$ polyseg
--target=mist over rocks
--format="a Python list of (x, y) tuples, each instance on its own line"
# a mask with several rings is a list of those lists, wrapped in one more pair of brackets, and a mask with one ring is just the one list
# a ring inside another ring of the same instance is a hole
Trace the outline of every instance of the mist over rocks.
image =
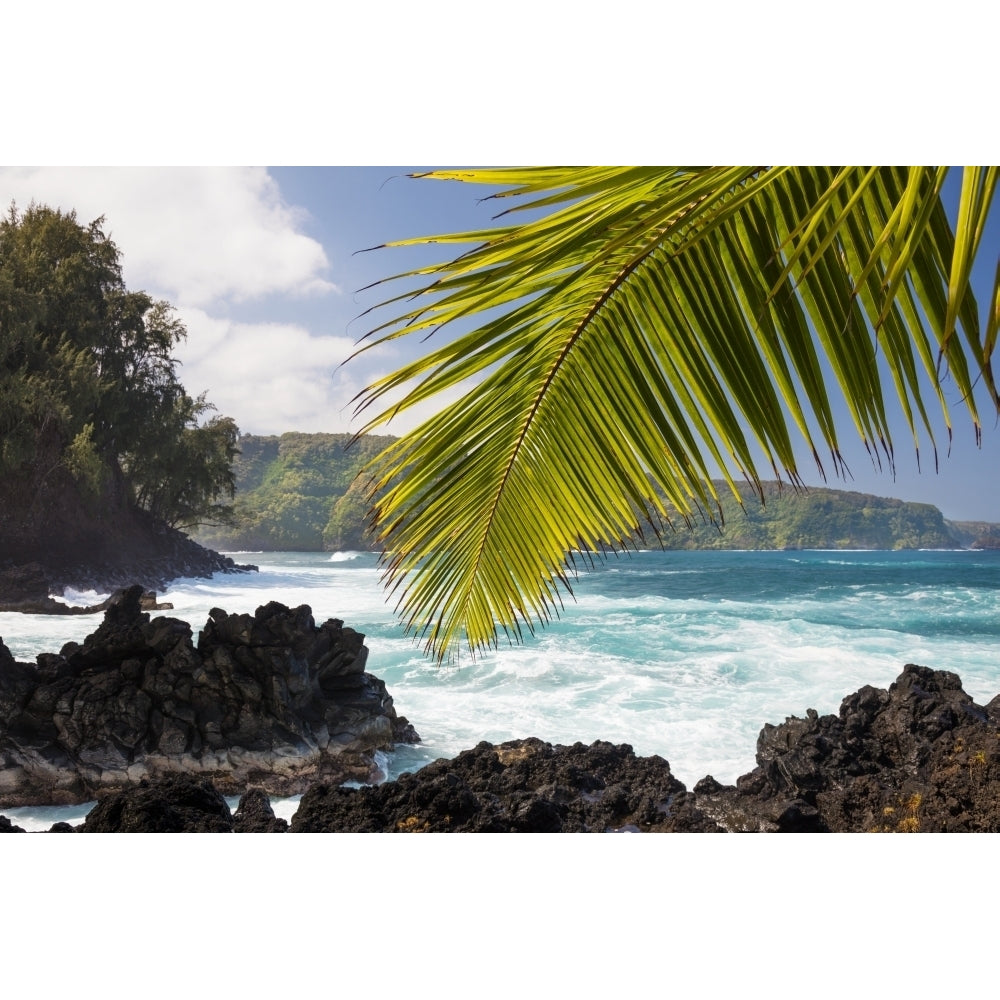
[(57, 653), (39, 654), (36, 665), (17, 662), (0, 640), (0, 806), (79, 803), (167, 775), (188, 774), (209, 779), (218, 791), (236, 796), (252, 785), (279, 796), (301, 793), (314, 781), (369, 781), (382, 777), (373, 754), (401, 742), (419, 741), (416, 731), (396, 713), (383, 681), (365, 672), (367, 653), (363, 636), (332, 618), (317, 627), (307, 604), (294, 609), (272, 601), (250, 616), (213, 609), (196, 647), (190, 624), (171, 617), (152, 618), (141, 607), (144, 589), (136, 584), (111, 598), (101, 626), (81, 644), (68, 643)]

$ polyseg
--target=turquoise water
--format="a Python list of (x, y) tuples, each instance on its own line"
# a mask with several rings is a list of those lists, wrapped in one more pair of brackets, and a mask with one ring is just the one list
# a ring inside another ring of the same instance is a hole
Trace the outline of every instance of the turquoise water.
[[(260, 566), (260, 574), (177, 581), (162, 597), (176, 604), (171, 614), (201, 626), (213, 606), (246, 613), (274, 598), (292, 606), (309, 603), (317, 620), (336, 617), (367, 635), (369, 671), (385, 679), (399, 713), (408, 717), (425, 741), (389, 757), (390, 776), (477, 744), (529, 736), (562, 743), (601, 739), (632, 744), (638, 754), (661, 754), (688, 788), (707, 773), (727, 783), (753, 768), (756, 739), (762, 726), (811, 709), (836, 713), (842, 698), (866, 684), (886, 688), (909, 661), (959, 673), (968, 692), (982, 704), (1000, 692), (1000, 552), (649, 552), (618, 557), (580, 573), (561, 618), (524, 644), (438, 667), (404, 636), (380, 586), (375, 557), (369, 554), (273, 553), (237, 555)], [(17, 659), (26, 660), (92, 632), (97, 619), (1, 615), (0, 634)], [(87, 602), (100, 595), (71, 593), (70, 600)], [(25, 826), (22, 810), (1, 810)], [(38, 825), (46, 829), (53, 821), (47, 813)]]

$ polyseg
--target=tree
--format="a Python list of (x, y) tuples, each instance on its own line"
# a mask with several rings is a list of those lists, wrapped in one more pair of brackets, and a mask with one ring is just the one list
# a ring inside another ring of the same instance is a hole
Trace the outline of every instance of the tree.
[(385, 451), (371, 469), (379, 495), (373, 510), (387, 583), (401, 596), (405, 624), (440, 658), (463, 631), (473, 651), (533, 628), (558, 610), (578, 553), (626, 546), (639, 526), (659, 532), (671, 505), (685, 518), (722, 515), (710, 472), (717, 466), (736, 501), (761, 491), (757, 451), (778, 477), (800, 484), (792, 437), (803, 438), (820, 470), (845, 471), (829, 393), (838, 386), (873, 461), (893, 466), (893, 445), (887, 416), (888, 378), (919, 452), (924, 437), (936, 462), (936, 440), (927, 401), (934, 397), (952, 434), (942, 383), (950, 378), (980, 435), (976, 391), (999, 407), (991, 363), (1000, 317), (1000, 261), (984, 323), (969, 283), (997, 182), (997, 168), (964, 168), (953, 228), (943, 198), (949, 168), (593, 167), (436, 172), (429, 177), (505, 186), (495, 198), (515, 201), (492, 229), (389, 244), (473, 243), (456, 258), (396, 277), (420, 282), (384, 303), (405, 310), (369, 333), (371, 344), (451, 326), (460, 335), (370, 386), (359, 399), (359, 411), (386, 406), (364, 426), (364, 433), (418, 402), (471, 379), (474, 388)]
[(29, 505), (41, 482), (60, 471), (73, 479), (81, 496), (97, 502), (103, 493), (109, 500), (122, 482), (133, 503), (170, 525), (187, 526), (226, 514), (218, 498), (234, 495), (232, 464), (238, 430), (230, 418), (214, 417), (199, 427), (199, 418), (214, 408), (201, 397), (192, 400), (178, 379), (172, 350), (187, 334), (169, 304), (127, 289), (122, 278), (118, 247), (103, 233), (101, 218), (84, 227), (75, 215), (32, 204), (23, 214), (13, 206), (0, 222), (0, 500), (8, 507)]
[(104, 332), (105, 296), (122, 283), (116, 250), (95, 222), (88, 227), (77, 225), (75, 217), (32, 206), (22, 215), (12, 206), (0, 225), (0, 472), (8, 473), (33, 460), (38, 435), (49, 432), (74, 440), (91, 420), (99, 393), (99, 376), (91, 353)]
[(198, 420), (205, 413), (215, 409), (202, 395), (195, 400), (184, 394), (174, 400), (170, 411), (160, 410), (156, 424), (145, 437), (142, 447), (123, 456), (123, 463), (136, 505), (172, 527), (191, 528), (199, 525), (227, 523), (232, 513), (231, 506), (217, 502), (220, 497), (235, 498), (233, 463), (238, 451), (239, 429), (231, 418), (216, 415), (199, 426)]

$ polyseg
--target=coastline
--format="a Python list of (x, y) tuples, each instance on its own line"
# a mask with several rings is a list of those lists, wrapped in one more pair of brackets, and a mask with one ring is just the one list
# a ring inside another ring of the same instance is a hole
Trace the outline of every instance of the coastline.
[[(453, 758), (485, 739), (496, 745), (530, 733), (556, 746), (600, 740), (634, 745), (637, 756), (661, 755), (690, 790), (708, 773), (731, 784), (751, 766), (762, 721), (800, 714), (806, 706), (834, 713), (845, 694), (869, 684), (885, 689), (897, 678), (905, 656), (934, 667), (955, 668), (978, 703), (988, 702), (998, 690), (995, 656), (997, 557), (990, 553), (916, 553), (662, 553), (658, 551), (613, 561), (593, 572), (582, 573), (562, 617), (528, 645), (500, 651), (479, 662), (434, 669), (401, 634), (382, 593), (373, 556), (334, 561), (329, 554), (291, 553), (260, 557), (261, 573), (182, 583), (166, 594), (179, 617), (196, 624), (215, 605), (243, 610), (279, 595), (290, 604), (309, 601), (319, 616), (333, 614), (365, 630), (374, 668), (427, 743), (391, 761), (394, 773), (444, 757)], [(65, 637), (93, 631), (93, 621), (10, 616), (0, 628), (45, 628), (53, 639), (41, 646), (17, 638), (18, 659), (31, 659), (37, 651), (58, 649)]]
[(100, 625), (83, 643), (68, 642), (57, 652), (39, 653), (34, 664), (17, 661), (0, 641), (0, 803), (7, 805), (74, 804), (177, 775), (190, 774), (209, 779), (216, 789), (236, 795), (251, 784), (276, 794), (296, 794), (316, 780), (371, 781), (381, 776), (373, 754), (398, 742), (419, 741), (417, 734), (397, 712), (383, 682), (365, 671), (368, 654), (363, 635), (331, 618), (317, 626), (308, 605), (292, 609), (273, 600), (250, 617), (214, 608), (195, 641), (191, 624), (165, 615), (153, 619), (142, 608), (143, 587), (136, 585), (113, 594)]
[[(1000, 694), (982, 707), (965, 694), (957, 675), (909, 664), (888, 691), (866, 687), (845, 698), (837, 716), (820, 716), (812, 709), (777, 726), (765, 724), (758, 741), (757, 766), (728, 787), (707, 776), (689, 790), (672, 775), (668, 761), (658, 757), (637, 757), (630, 746), (600, 742), (559, 747), (534, 738), (493, 745), (487, 742), (387, 783), (349, 787), (325, 781), (309, 786), (290, 815), (277, 816), (267, 795), (257, 787), (247, 788), (234, 811), (206, 778), (178, 773), (107, 795), (88, 811), (82, 824), (55, 823), (49, 832), (482, 832), (505, 833), (582, 832), (1000, 832)], [(25, 832), (1, 814), (0, 832)]]

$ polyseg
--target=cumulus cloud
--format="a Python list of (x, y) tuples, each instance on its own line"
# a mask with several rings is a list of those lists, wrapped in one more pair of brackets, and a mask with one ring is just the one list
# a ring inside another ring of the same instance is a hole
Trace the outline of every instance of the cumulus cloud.
[(126, 284), (166, 297), (177, 306), (208, 306), (221, 300), (244, 301), (276, 293), (303, 295), (336, 291), (336, 287), (325, 275), (329, 264), (322, 245), (301, 231), (308, 214), (285, 203), (274, 179), (263, 168), (243, 167), (150, 168), (146, 167), (42, 167), (34, 168), (0, 168), (0, 194), (6, 206), (13, 199), (23, 209), (32, 201), (67, 210), (74, 209), (83, 224), (104, 215), (105, 229), (122, 250)]
[(186, 308), (177, 311), (189, 334), (176, 351), (184, 386), (193, 394), (204, 392), (220, 413), (234, 417), (244, 433), (275, 434), (294, 430), (308, 432), (345, 432), (352, 430), (350, 401), (359, 388), (340, 366), (355, 348), (349, 338), (314, 333), (298, 325), (279, 323), (241, 323), (213, 317), (201, 310)]
[[(170, 300), (189, 335), (176, 349), (182, 383), (192, 396), (204, 392), (220, 414), (232, 417), (244, 433), (279, 434), (286, 431), (355, 433), (375, 411), (354, 419), (354, 397), (395, 362), (405, 360), (398, 346), (390, 344), (343, 365), (358, 347), (352, 338), (328, 332), (337, 322), (335, 309), (319, 308), (316, 321), (254, 322), (253, 300), (268, 297), (267, 316), (280, 315), (283, 301), (335, 291), (326, 275), (330, 266), (322, 245), (302, 232), (309, 215), (285, 202), (274, 179), (258, 168), (0, 168), (0, 199), (25, 209), (31, 201), (67, 210), (75, 209), (82, 224), (104, 215), (105, 229), (120, 247), (126, 285)], [(399, 434), (415, 426), (446, 400), (437, 398), (393, 420), (379, 432)], [(237, 320), (231, 316), (233, 302), (250, 301)]]

